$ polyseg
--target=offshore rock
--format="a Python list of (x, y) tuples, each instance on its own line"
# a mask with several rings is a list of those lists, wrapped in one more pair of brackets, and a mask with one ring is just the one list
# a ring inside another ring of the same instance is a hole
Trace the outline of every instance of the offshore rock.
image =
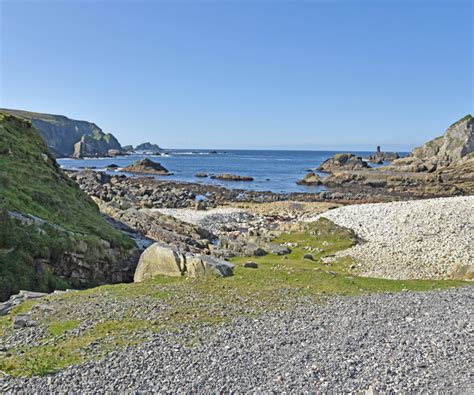
[(126, 167), (122, 169), (123, 172), (143, 174), (166, 175), (170, 174), (167, 169), (163, 167), (160, 163), (155, 162), (147, 158), (141, 159)]
[(362, 158), (352, 154), (344, 153), (340, 153), (342, 154), (337, 154), (323, 162), (318, 168), (318, 171), (321, 171), (330, 173), (341, 170), (355, 170), (366, 169), (370, 166)]

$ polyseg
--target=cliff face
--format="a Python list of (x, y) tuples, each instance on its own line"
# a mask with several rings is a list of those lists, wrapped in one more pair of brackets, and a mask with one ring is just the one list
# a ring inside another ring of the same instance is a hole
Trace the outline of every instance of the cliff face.
[(442, 136), (428, 142), (422, 146), (414, 149), (408, 157), (397, 160), (392, 163), (391, 169), (405, 171), (427, 171), (431, 172), (439, 168), (456, 165), (468, 159), (474, 151), (474, 118), (469, 114), (464, 117), (450, 126)]
[[(0, 109), (0, 112), (6, 113), (21, 117), (30, 120), (48, 146), (51, 152), (58, 157), (68, 157), (73, 155), (75, 150), (75, 144), (81, 141), (84, 136), (107, 136), (96, 124), (85, 121), (81, 121), (70, 119), (64, 116), (38, 113), (19, 110), (4, 109)], [(92, 150), (98, 155), (103, 155), (107, 154), (108, 149), (122, 149), (117, 140), (109, 134), (113, 143), (110, 147), (105, 144), (100, 145), (102, 151)]]
[(109, 224), (101, 215), (97, 206), (90, 197), (80, 190), (78, 186), (62, 172), (46, 145), (30, 122), (22, 118), (0, 113), (0, 301), (22, 289), (41, 291), (50, 291), (61, 287), (82, 286), (119, 281), (131, 280), (134, 269), (138, 261), (137, 251), (133, 242)]

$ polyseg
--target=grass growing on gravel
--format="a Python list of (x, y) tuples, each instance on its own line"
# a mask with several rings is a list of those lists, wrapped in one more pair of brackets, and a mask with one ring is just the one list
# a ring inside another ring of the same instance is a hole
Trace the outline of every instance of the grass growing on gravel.
[[(39, 325), (47, 327), (46, 334), (36, 345), (26, 344), (11, 349), (5, 354), (0, 353), (0, 370), (13, 375), (44, 375), (87, 360), (100, 357), (109, 351), (143, 342), (149, 334), (163, 330), (179, 330), (181, 326), (196, 327), (227, 322), (238, 316), (254, 315), (266, 311), (292, 308), (304, 302), (313, 303), (323, 295), (357, 295), (374, 292), (395, 292), (405, 290), (421, 291), (465, 285), (463, 281), (445, 281), (413, 280), (401, 281), (358, 277), (350, 273), (351, 260), (345, 257), (327, 265), (321, 258), (346, 248), (354, 243), (355, 237), (350, 231), (334, 226), (331, 222), (322, 220), (316, 225), (309, 225), (300, 232), (281, 235), (275, 242), (298, 243), (289, 256), (240, 257), (232, 260), (236, 266), (232, 277), (199, 279), (159, 277), (142, 283), (110, 285), (57, 295), (25, 303), (17, 307), (11, 315), (0, 318), (0, 340), (12, 333), (12, 315), (30, 312)], [(249, 260), (259, 263), (258, 269), (243, 268), (243, 263)], [(314, 261), (302, 259), (307, 252), (313, 254)], [(182, 339), (188, 345), (194, 344), (195, 339)], [(49, 307), (48, 313), (44, 313), (41, 304)]]

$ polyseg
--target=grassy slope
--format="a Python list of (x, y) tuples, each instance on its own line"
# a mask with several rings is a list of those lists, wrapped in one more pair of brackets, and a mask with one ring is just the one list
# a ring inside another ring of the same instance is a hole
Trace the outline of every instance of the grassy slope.
[(33, 228), (26, 227), (13, 223), (5, 214), (5, 210), (15, 211), (36, 216), (74, 232), (83, 234), (85, 239), (104, 239), (110, 242), (112, 246), (129, 248), (133, 245), (131, 241), (111, 226), (102, 218), (96, 205), (78, 186), (63, 173), (49, 154), (45, 144), (29, 121), (0, 113), (0, 300), (21, 288), (43, 290), (49, 290), (61, 286), (58, 282), (46, 274), (39, 284), (36, 279), (32, 256), (44, 256), (51, 252), (53, 256), (68, 247), (68, 240), (57, 233), (51, 227), (43, 237)]
[(101, 216), (95, 203), (71, 180), (60, 170), (50, 156), (45, 159), (44, 155), (49, 153), (47, 147), (34, 128), (26, 121), (22, 121), (18, 118), (0, 114), (0, 204), (10, 210), (31, 214), (61, 226), (69, 231), (96, 235), (108, 241), (114, 246), (129, 246), (130, 244), (126, 237), (109, 225)]
[[(227, 322), (238, 316), (258, 314), (265, 311), (288, 309), (307, 302), (312, 303), (320, 301), (322, 295), (358, 295), (374, 292), (393, 292), (405, 290), (423, 291), (467, 284), (459, 281), (436, 281), (420, 280), (398, 281), (358, 277), (350, 274), (348, 268), (351, 262), (347, 259), (342, 259), (328, 266), (321, 261), (321, 257), (349, 247), (352, 242), (346, 233), (330, 232), (314, 232), (314, 227), (302, 232), (282, 235), (277, 242), (287, 241), (300, 243), (286, 259), (281, 256), (269, 255), (257, 258), (240, 257), (233, 260), (236, 265), (234, 277), (224, 278), (208, 278), (199, 280), (159, 277), (143, 283), (111, 285), (63, 295), (49, 297), (52, 305), (58, 304), (53, 313), (38, 320), (48, 328), (49, 333), (39, 346), (22, 348), (0, 361), (0, 370), (16, 375), (45, 374), (97, 356), (101, 353), (92, 356), (86, 351), (91, 343), (96, 344), (96, 350), (103, 352), (119, 347), (136, 344), (149, 333), (164, 330), (175, 330), (181, 325), (196, 327), (200, 325), (211, 325)], [(124, 302), (128, 308), (113, 314), (102, 320), (96, 316), (92, 325), (78, 337), (67, 331), (75, 328), (79, 323), (74, 313), (75, 309), (86, 303), (91, 307), (105, 302), (118, 306)], [(0, 317), (0, 339), (11, 332), (11, 317)], [(302, 260), (307, 251), (304, 247), (325, 249), (323, 253), (313, 253), (316, 261)], [(29, 311), (33, 304), (43, 302), (35, 300), (17, 308), (15, 314)], [(259, 269), (244, 268), (241, 264), (250, 259), (259, 263)], [(140, 316), (140, 310), (157, 302), (160, 307), (147, 310)], [(195, 340), (186, 338), (185, 344), (192, 345)]]

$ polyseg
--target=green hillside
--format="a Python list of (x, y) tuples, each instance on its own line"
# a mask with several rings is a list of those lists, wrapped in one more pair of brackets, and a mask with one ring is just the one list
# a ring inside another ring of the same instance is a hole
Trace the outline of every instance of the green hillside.
[(95, 203), (71, 180), (63, 172), (50, 154), (46, 145), (29, 121), (10, 115), (0, 113), (0, 286), (4, 299), (6, 294), (5, 287), (7, 282), (11, 292), (15, 292), (18, 287), (41, 290), (53, 288), (52, 284), (36, 284), (37, 279), (32, 278), (31, 267), (33, 261), (38, 255), (52, 257), (54, 250), (58, 256), (70, 242), (63, 236), (57, 237), (53, 227), (44, 232), (15, 224), (7, 214), (7, 210), (36, 216), (75, 234), (91, 243), (103, 239), (110, 243), (111, 247), (127, 249), (133, 247), (133, 242), (109, 224), (102, 217)]

